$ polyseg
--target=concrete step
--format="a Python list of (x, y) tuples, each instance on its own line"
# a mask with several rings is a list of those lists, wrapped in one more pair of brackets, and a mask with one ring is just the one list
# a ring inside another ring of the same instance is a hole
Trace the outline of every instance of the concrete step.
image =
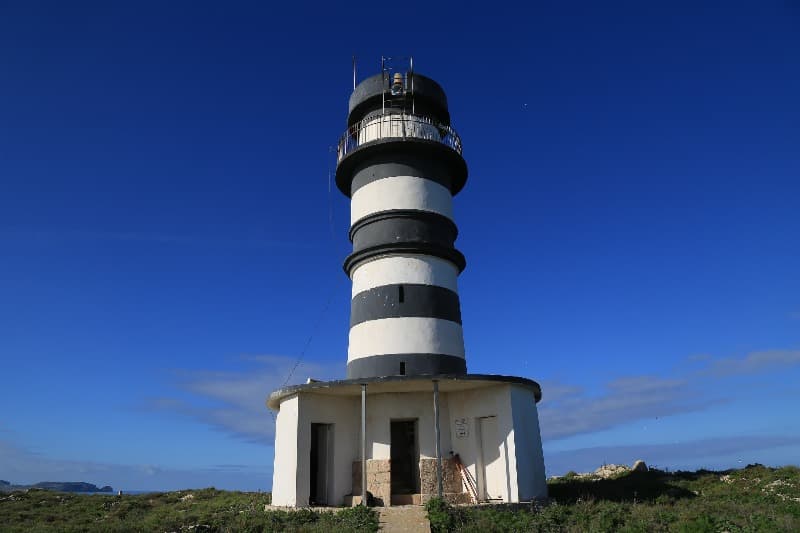
[(422, 499), (421, 494), (396, 494), (391, 496), (391, 506), (422, 505)]
[(401, 505), (397, 506), (376, 508), (379, 514), (379, 526), (381, 531), (392, 533), (399, 533), (403, 532), (416, 533), (430, 533), (430, 524), (427, 518), (424, 507), (417, 505)]

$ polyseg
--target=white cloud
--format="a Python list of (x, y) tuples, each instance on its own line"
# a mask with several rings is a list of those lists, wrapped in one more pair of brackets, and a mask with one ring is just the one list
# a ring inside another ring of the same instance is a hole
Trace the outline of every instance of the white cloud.
[(542, 433), (545, 440), (558, 439), (600, 431), (636, 421), (704, 410), (727, 400), (711, 397), (707, 386), (709, 377), (719, 381), (735, 376), (750, 376), (762, 373), (778, 371), (800, 364), (800, 350), (768, 350), (752, 352), (743, 357), (714, 358), (705, 355), (689, 357), (688, 361), (702, 365), (699, 370), (687, 371), (677, 377), (629, 376), (619, 378), (606, 384), (603, 393), (596, 395), (589, 395), (581, 388), (561, 383), (543, 383), (543, 400), (539, 406)]
[[(549, 441), (600, 431), (637, 421), (705, 410), (726, 400), (712, 397), (700, 381), (713, 377), (724, 379), (728, 376), (775, 370), (800, 362), (800, 351), (777, 350), (754, 352), (743, 358), (710, 359), (705, 357), (694, 359), (703, 365), (703, 369), (675, 377), (642, 376), (624, 376), (607, 383), (601, 394), (590, 394), (579, 386), (556, 382), (543, 382), (543, 401), (538, 405), (543, 439)], [(266, 395), (284, 385), (297, 362), (294, 358), (266, 355), (247, 355), (239, 357), (247, 367), (237, 371), (181, 371), (176, 374), (176, 386), (187, 395), (152, 399), (149, 404), (151, 408), (187, 416), (244, 440), (270, 445), (274, 437), (274, 418), (265, 406)], [(341, 372), (340, 365), (325, 366), (302, 362), (293, 372), (292, 383), (303, 382), (306, 378), (331, 379)]]
[(603, 393), (595, 396), (589, 395), (580, 389), (564, 385), (556, 386), (556, 398), (549, 398), (547, 388), (543, 387), (543, 401), (539, 404), (540, 421), (544, 440), (559, 439), (581, 434), (594, 432), (642, 419), (646, 419), (700, 410), (709, 406), (708, 399), (701, 401), (692, 393), (689, 381), (678, 379), (668, 379), (651, 376), (633, 376), (617, 379), (607, 384)]
[(341, 365), (331, 367), (303, 362), (298, 363), (296, 358), (266, 355), (250, 355), (240, 358), (248, 363), (247, 368), (237, 371), (178, 371), (176, 386), (189, 394), (187, 399), (164, 397), (151, 399), (147, 404), (150, 409), (172, 412), (187, 416), (247, 441), (271, 445), (274, 437), (274, 418), (264, 403), (269, 393), (288, 384), (306, 381), (307, 377), (330, 379), (341, 370)]
[(778, 370), (800, 364), (800, 350), (768, 350), (748, 353), (745, 357), (739, 358), (731, 357), (712, 360), (705, 372), (713, 377), (723, 377), (737, 375), (751, 375), (764, 372)]

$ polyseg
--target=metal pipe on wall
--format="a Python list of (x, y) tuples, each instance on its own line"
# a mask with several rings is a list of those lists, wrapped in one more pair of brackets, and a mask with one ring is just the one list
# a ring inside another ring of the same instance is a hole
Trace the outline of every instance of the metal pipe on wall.
[(361, 384), (361, 474), (362, 478), (361, 482), (362, 488), (361, 493), (363, 506), (367, 506), (367, 479), (366, 456), (366, 392), (367, 384)]
[(433, 380), (433, 396), (434, 408), (435, 430), (435, 442), (437, 465), (437, 485), (438, 497), (442, 499), (443, 493), (442, 464), (441, 448), (440, 427), (439, 391), (438, 380)]

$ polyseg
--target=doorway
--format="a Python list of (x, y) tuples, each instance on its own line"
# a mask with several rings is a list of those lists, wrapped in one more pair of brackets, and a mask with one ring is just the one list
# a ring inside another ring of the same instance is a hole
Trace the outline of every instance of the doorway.
[(397, 420), (391, 421), (391, 441), (390, 445), (391, 453), (391, 495), (414, 494), (419, 493), (419, 457), (417, 427), (417, 419), (412, 420)]
[(491, 416), (478, 418), (478, 437), (480, 445), (478, 491), (481, 498), (491, 500), (503, 499), (503, 494), (505, 475), (504, 465), (501, 455), (501, 445), (498, 432), (497, 416)]
[(311, 429), (309, 505), (328, 505), (329, 501), (328, 491), (331, 477), (333, 433), (331, 424), (311, 423)]

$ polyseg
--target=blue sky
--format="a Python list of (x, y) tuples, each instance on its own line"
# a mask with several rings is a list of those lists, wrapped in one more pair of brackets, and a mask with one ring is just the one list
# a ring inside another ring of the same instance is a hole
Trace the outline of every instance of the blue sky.
[(333, 147), (345, 126), (353, 53), (358, 57), (359, 78), (377, 72), (382, 54), (414, 55), (416, 69), (444, 85), (471, 174), (454, 206), (468, 266), (459, 283), (469, 371), (521, 375), (540, 381), (545, 399), (539, 404), (548, 474), (640, 459), (668, 468), (731, 467), (753, 462), (788, 465), (800, 457), (800, 251), (800, 184), (800, 9), (787, 2), (712, 3), (512, 4), (485, 3), (383, 5), (240, 2), (9, 2), (0, 3), (0, 395), (0, 478), (12, 481), (83, 480), (125, 489), (171, 489), (202, 486), (266, 491), (271, 486), (273, 421), (263, 399), (282, 383), (344, 376), (350, 287), (340, 265), (347, 251), (348, 202), (329, 183)]

